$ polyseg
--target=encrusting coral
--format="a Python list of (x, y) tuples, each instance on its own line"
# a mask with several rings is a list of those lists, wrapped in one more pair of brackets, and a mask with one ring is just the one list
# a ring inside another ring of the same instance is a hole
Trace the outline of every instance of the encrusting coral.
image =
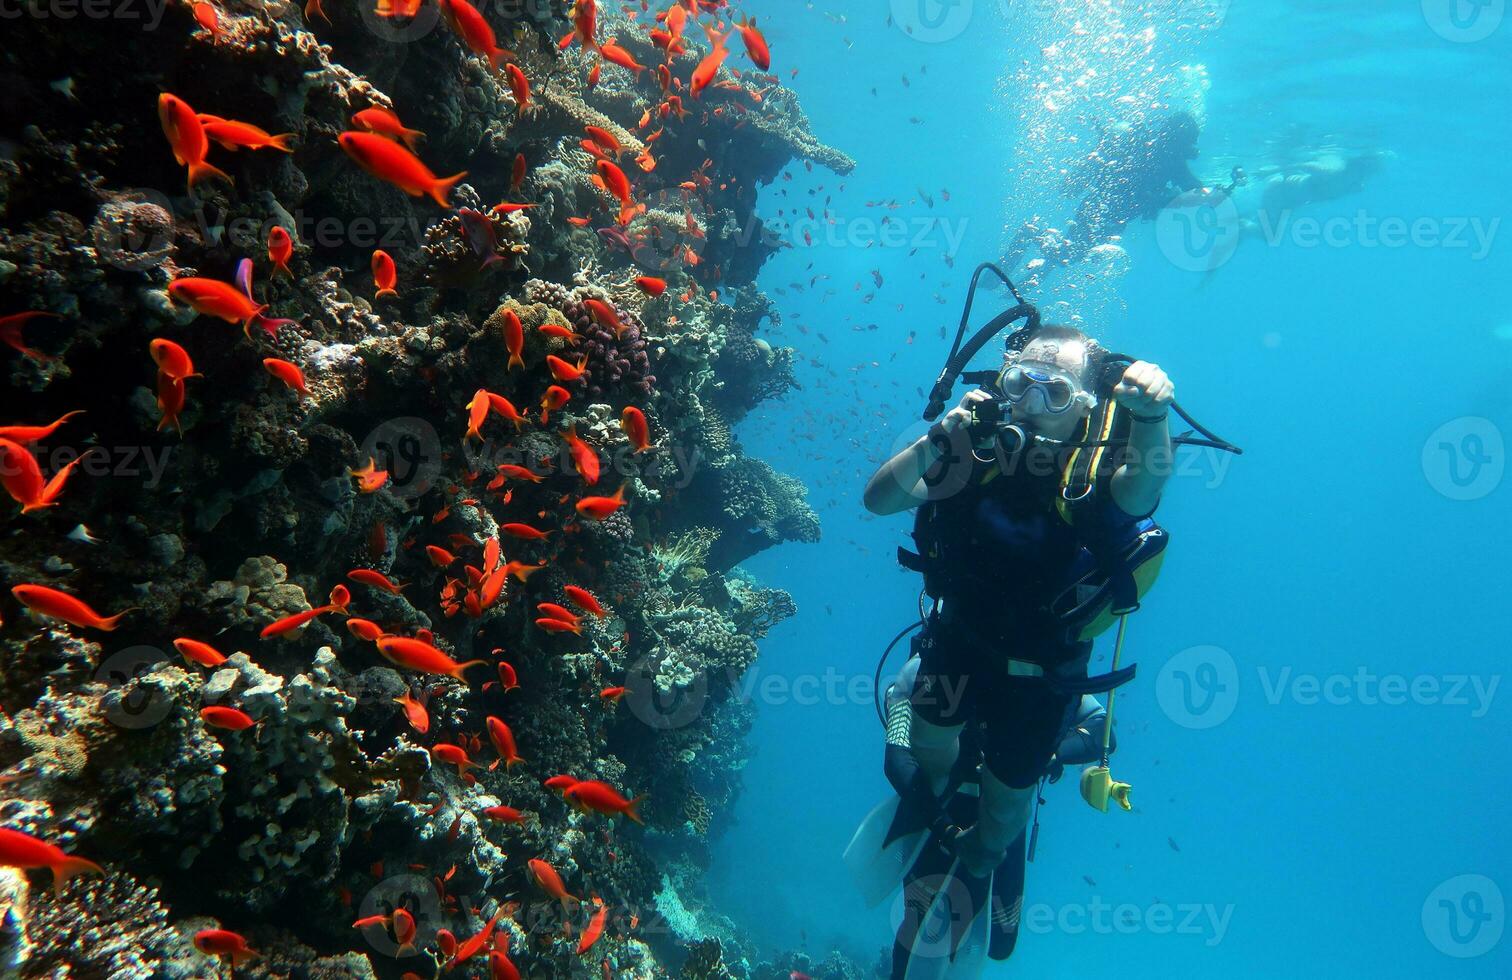
[[(199, 1), (167, 6), (153, 31), (112, 20), (19, 20), (4, 28), (12, 84), (0, 114), (0, 310), (9, 423), (64, 419), (56, 430), (0, 449), (35, 459), (45, 483), (5, 482), (15, 501), (0, 536), (0, 580), (32, 588), (0, 612), (0, 822), (9, 831), (91, 864), (54, 893), (12, 837), (0, 849), (0, 976), (207, 978), (231, 961), (239, 977), (481, 976), (505, 959), (530, 976), (717, 976), (748, 971), (703, 934), (719, 917), (701, 905), (687, 936), (647, 927), (667, 875), (688, 888), (738, 791), (752, 711), (734, 691), (767, 630), (796, 610), (785, 592), (756, 584), (734, 566), (760, 548), (819, 536), (801, 484), (744, 455), (730, 428), (757, 404), (791, 388), (794, 354), (756, 336), (773, 311), (753, 279), (780, 245), (755, 215), (755, 189), (800, 157), (846, 173), (852, 161), (816, 140), (794, 97), (769, 74), (726, 72), (696, 100), (686, 88), (701, 48), (666, 55), (617, 6), (601, 5), (594, 41), (612, 38), (648, 67), (664, 61), (674, 86), (557, 40), (582, 26), (562, 1), (484, 8), (497, 71), (476, 22), (428, 3), (314, 0), (310, 5)], [(450, 185), (424, 188), (355, 148), (416, 156)], [(270, 142), (212, 129), (229, 118), (256, 124)]]

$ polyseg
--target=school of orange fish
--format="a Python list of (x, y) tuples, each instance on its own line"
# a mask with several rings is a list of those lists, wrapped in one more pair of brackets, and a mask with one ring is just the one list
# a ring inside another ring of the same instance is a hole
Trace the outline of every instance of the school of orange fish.
[[(711, 86), (727, 86), (760, 101), (761, 94), (717, 78), (730, 53), (727, 38), (738, 31), (750, 60), (762, 74), (770, 69), (770, 50), (754, 21), (727, 22), (727, 0), (677, 0), (653, 17), (645, 32), (665, 59), (650, 69), (612, 38), (601, 40), (595, 0), (576, 0), (562, 50), (576, 44), (595, 54), (587, 84), (597, 85), (604, 65), (636, 73), (653, 70), (664, 98), (637, 123), (640, 129), (690, 116), (683, 96), (696, 100)], [(267, 643), (295, 636), (317, 617), (342, 617), (348, 632), (402, 672), (517, 690), (520, 682), (507, 659), (455, 661), (426, 629), (403, 636), (360, 614), (350, 587), (336, 583), (324, 604), (266, 624), (260, 634)], [(373, 177), (449, 209), (449, 191), (466, 173), (439, 178), (415, 153), (424, 134), (405, 126), (393, 109), (375, 105), (355, 113), (336, 141), (352, 162)], [(180, 94), (162, 92), (156, 105), (162, 132), (176, 162), (186, 168), (189, 193), (203, 180), (233, 180), (207, 159), (213, 145), (229, 150), (298, 152), (291, 134), (271, 134), (253, 123), (196, 112)], [(449, 547), (424, 545), (427, 562), (447, 575), (436, 601), (443, 615), (477, 617), (502, 600), (511, 577), (522, 582), (545, 564), (506, 559), (500, 536), (479, 543), (467, 535), (453, 535)], [(0, 425), (0, 483), (25, 515), (56, 506), (86, 453), (48, 476), (31, 449), (83, 413), (70, 412), (47, 424)], [(171, 281), (169, 297), (199, 314), (274, 337), (289, 320), (270, 316), (253, 289), (254, 259), (242, 258), (233, 282), (192, 275)], [(503, 74), (520, 114), (532, 111), (531, 81), (470, 0), (434, 0), (444, 20), (469, 51)], [(440, 929), (432, 953), (442, 971), (476, 959), (494, 980), (518, 977), (506, 932), (496, 926), (519, 906), (502, 902), (480, 931), (465, 940)], [(595, 160), (590, 181), (613, 201), (609, 222), (623, 228), (646, 208), (630, 175), (617, 162), (623, 151), (613, 134), (589, 125), (581, 145)], [(196, 372), (191, 352), (169, 339), (153, 338), (146, 347), (155, 370), (159, 428), (178, 428)], [(0, 828), (0, 864), (23, 869), (51, 869), (56, 892), (75, 875), (102, 873), (102, 866), (21, 831)], [(20, 583), (10, 593), (32, 613), (85, 630), (112, 631), (132, 609), (103, 615), (81, 597), (39, 583)], [(570, 427), (560, 433), (585, 491), (572, 505), (579, 521), (603, 521), (626, 504), (623, 485), (609, 496), (591, 494), (600, 477), (599, 452)], [(607, 783), (557, 774), (544, 785), (581, 810), (639, 821), (638, 802)], [(548, 897), (586, 912), (576, 952), (586, 956), (604, 933), (608, 909), (597, 895), (585, 902), (570, 893), (560, 874), (542, 859), (527, 862), (533, 881)], [(539, 602), (533, 624), (546, 633), (580, 634), (584, 617), (608, 615), (590, 589), (570, 584), (559, 602)], [(520, 431), (532, 422), (504, 397), (480, 387), (469, 402), (465, 441), (485, 439), (485, 425), (496, 414)], [(587, 363), (548, 355), (541, 366), (550, 379), (539, 408), (542, 427), (571, 397), (561, 383), (579, 379)], [(430, 745), (432, 757), (472, 785), (484, 741), (477, 735)], [(234, 967), (258, 955), (239, 932), (210, 928), (193, 936), (196, 948)], [(417, 927), (413, 912), (403, 907), (353, 922), (354, 930), (382, 929), (402, 951), (414, 951)], [(26, 344), (23, 331), (54, 313), (31, 310), (0, 315), (0, 341), (22, 355), (42, 362), (52, 357)], [(522, 763), (513, 733), (504, 718), (488, 715), (485, 736), (496, 758), (487, 768)], [(236, 708), (211, 704), (198, 712), (204, 723), (232, 739), (259, 722)], [(302, 399), (312, 397), (302, 367), (280, 357), (262, 358), (267, 375)], [(171, 640), (187, 664), (215, 669), (228, 657), (203, 639), (182, 635)], [(267, 239), (267, 274), (289, 276), (294, 242), (287, 228), (273, 227)], [(375, 299), (394, 296), (400, 287), (394, 259), (380, 248), (370, 259)], [(675, 76), (675, 58), (688, 52), (687, 30), (702, 19), (710, 47), (685, 80)], [(529, 468), (504, 464), (485, 487), (509, 506), (513, 484), (543, 479)], [(636, 453), (653, 449), (649, 422), (632, 404), (621, 411), (621, 426)], [(524, 358), (524, 327), (511, 311), (504, 321), (509, 370), (532, 370)], [(500, 524), (499, 535), (527, 543), (578, 529), (571, 524), (549, 529), (518, 521)], [(389, 477), (371, 458), (349, 468), (357, 492), (378, 493)], [(407, 587), (372, 569), (356, 568), (347, 575), (353, 586), (397, 594)], [(425, 703), (408, 693), (398, 701), (410, 728), (424, 736), (432, 725)], [(211, 0), (193, 0), (194, 20), (217, 41), (221, 35), (221, 12)], [(376, 0), (378, 18), (412, 19), (427, 0)], [(626, 328), (612, 304), (587, 300), (593, 319), (619, 336)], [(635, 163), (644, 173), (653, 170), (659, 129), (649, 133)], [(481, 811), (491, 823), (519, 824), (523, 813), (502, 804)], [(635, 284), (652, 298), (668, 290), (666, 279), (641, 275)], [(685, 195), (708, 185), (707, 165), (680, 186)], [(522, 154), (515, 161), (509, 187), (517, 192), (529, 166)], [(547, 323), (541, 331), (571, 344), (578, 339), (570, 329)], [(501, 202), (491, 210), (496, 216), (535, 207), (531, 202)], [(308, 0), (305, 19), (330, 21), (318, 0)], [(627, 693), (619, 686), (603, 688), (599, 697), (612, 704)], [(700, 260), (686, 245), (676, 257), (690, 267)], [(373, 531), (376, 546), (387, 548), (387, 531), (380, 523)], [(575, 226), (590, 225), (594, 216), (569, 218)], [(437, 888), (444, 898), (446, 877), (436, 878)], [(474, 560), (457, 552), (478, 549)]]

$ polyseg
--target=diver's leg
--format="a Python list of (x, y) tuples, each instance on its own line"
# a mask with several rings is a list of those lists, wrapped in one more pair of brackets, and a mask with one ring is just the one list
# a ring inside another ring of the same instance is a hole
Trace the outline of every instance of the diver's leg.
[(1039, 783), (1064, 733), (1073, 721), (1079, 698), (1059, 693), (1041, 679), (1004, 678), (983, 687), (978, 694), (986, 727), (978, 822), (961, 836), (959, 855), (974, 875), (986, 875), (1000, 863), (1008, 847), (1026, 827)]
[(970, 650), (964, 643), (952, 642), (942, 629), (925, 638), (930, 641), (921, 647), (919, 669), (910, 700), (912, 712), (910, 736), (910, 748), (920, 768), (929, 779), (932, 791), (938, 796), (944, 792), (960, 752), (959, 737), (972, 712)]
[(1008, 847), (1025, 831), (1037, 790), (1037, 783), (1023, 788), (1010, 787), (987, 770), (982, 772), (980, 804), (977, 823), (960, 838), (958, 853), (973, 875), (984, 876), (1000, 864)]
[(912, 720), (911, 735), (911, 750), (920, 767), (928, 778), (932, 792), (937, 796), (941, 795), (947, 787), (949, 777), (956, 764), (960, 749), (959, 736), (965, 725), (944, 726), (934, 724), (921, 717), (916, 707)]

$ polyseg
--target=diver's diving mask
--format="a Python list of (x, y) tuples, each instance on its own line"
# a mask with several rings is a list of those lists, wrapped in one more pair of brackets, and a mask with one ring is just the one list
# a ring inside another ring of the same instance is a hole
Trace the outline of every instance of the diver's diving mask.
[(1054, 363), (1021, 360), (1007, 365), (999, 375), (997, 385), (1004, 399), (1015, 406), (1021, 406), (1027, 413), (1035, 415), (1062, 415), (1078, 404), (1089, 407), (1096, 406), (1096, 397), (1083, 390), (1074, 375)]

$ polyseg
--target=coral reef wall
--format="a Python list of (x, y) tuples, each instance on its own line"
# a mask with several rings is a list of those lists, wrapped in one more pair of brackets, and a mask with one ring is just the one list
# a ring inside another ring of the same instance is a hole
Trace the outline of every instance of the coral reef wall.
[(761, 548), (819, 538), (802, 485), (743, 453), (730, 428), (755, 406), (792, 388), (794, 352), (758, 338), (771, 307), (753, 279), (780, 242), (754, 216), (757, 189), (798, 158), (846, 172), (851, 161), (814, 138), (792, 92), (721, 46), (736, 26), (720, 2), (657, 21), (586, 1), (468, 4), (461, 0), (207, 0), (106, 4), (66, 19), (35, 3), (0, 29), (0, 354), (5, 512), (0, 518), (0, 977), (341, 977), (714, 975), (720, 947), (696, 906), (708, 839), (739, 789), (748, 708), (733, 695), (767, 628), (794, 612), (791, 599), (736, 567)]

